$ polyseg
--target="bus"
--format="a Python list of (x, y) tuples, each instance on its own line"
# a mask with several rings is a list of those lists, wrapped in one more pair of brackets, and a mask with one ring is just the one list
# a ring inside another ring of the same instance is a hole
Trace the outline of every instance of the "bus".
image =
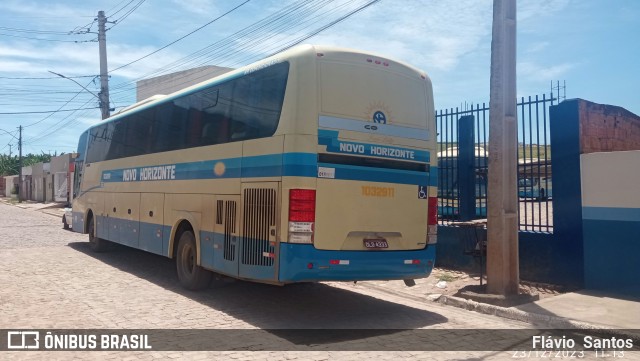
[(72, 230), (88, 234), (91, 249), (102, 252), (113, 242), (175, 259), (178, 280), (184, 288), (195, 290), (206, 287), (213, 274), (278, 285), (300, 282), (378, 280), (403, 280), (410, 285), (414, 279), (427, 277), (433, 268), (437, 238), (437, 183), (436, 134), (431, 80), (426, 73), (411, 66), (375, 54), (340, 48), (302, 45), (168, 95), (161, 95), (134, 105), (87, 130), (79, 143), (81, 158), (76, 166), (75, 198), (72, 205)]
[[(438, 214), (441, 220), (448, 221), (460, 220), (459, 202), (460, 203), (458, 167), (458, 147), (450, 147), (438, 153), (439, 184), (438, 189)], [(475, 212), (472, 219), (480, 219), (487, 218), (487, 176), (488, 152), (481, 146), (475, 145), (474, 152), (473, 168), (475, 175), (474, 190), (475, 188)]]
[(545, 201), (552, 197), (553, 193), (552, 188), (552, 180), (551, 176), (546, 177), (529, 176), (525, 178), (520, 178), (518, 181), (518, 194), (520, 198), (534, 199), (540, 201)]

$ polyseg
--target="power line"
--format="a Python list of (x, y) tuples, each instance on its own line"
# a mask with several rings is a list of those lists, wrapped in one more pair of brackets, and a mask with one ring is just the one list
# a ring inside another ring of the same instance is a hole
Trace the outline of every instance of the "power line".
[(199, 31), (218, 20), (234, 11), (242, 6), (246, 4), (252, 0), (247, 0), (242, 3), (228, 11), (216, 18), (194, 30), (181, 37), (162, 47), (142, 57), (123, 65), (109, 71), (111, 73), (128, 66), (133, 64), (154, 54), (170, 46)]
[(0, 33), (0, 36), (5, 36), (19, 38), (34, 40), (42, 41), (57, 42), (67, 42), (76, 43), (93, 42), (93, 40), (85, 40), (81, 41), (73, 40), (65, 40), (53, 39), (37, 38), (24, 36), (7, 34), (3, 33)]
[[(50, 136), (50, 135), (75, 123), (78, 123), (80, 118), (88, 116), (92, 109), (86, 110), (78, 115), (74, 118), (70, 118), (75, 114), (75, 112), (71, 112), (59, 121), (50, 127), (51, 130), (36, 136), (27, 140), (27, 142), (35, 142)], [(91, 101), (88, 101), (84, 104), (87, 104)]]
[(140, 0), (134, 7), (127, 12), (121, 17), (120, 18), (113, 21), (114, 25), (107, 29), (105, 30), (107, 31), (111, 29), (119, 24), (123, 21), (132, 13), (146, 1), (144, 0)]
[[(260, 42), (262, 34), (270, 34), (283, 24), (287, 24), (294, 23), (335, 0), (328, 0), (316, 2), (310, 4), (306, 1), (302, 0), (291, 4), (253, 24), (238, 31), (227, 37), (217, 41), (183, 58), (131, 81), (121, 83), (111, 88), (114, 89), (120, 89), (135, 84), (135, 82), (142, 79), (167, 73), (189, 63), (193, 63), (199, 59), (207, 59), (196, 65), (190, 65), (194, 68), (217, 58), (212, 54), (217, 54), (224, 53), (225, 49), (231, 46), (237, 46), (237, 42), (241, 39), (245, 39), (241, 46), (246, 48), (246, 44), (253, 42)], [(123, 90), (126, 91), (131, 90), (128, 88)]]
[[(35, 80), (54, 79), (59, 79), (59, 77), (57, 76), (52, 76), (50, 77), (0, 77), (0, 79), (15, 80)], [(94, 75), (84, 75), (80, 76), (67, 76), (67, 78), (78, 78), (97, 77)]]
[[(110, 16), (114, 16), (120, 12), (125, 8), (135, 1), (136, 0), (130, 0), (127, 4), (121, 7), (116, 11), (114, 13), (110, 14)], [(123, 0), (117, 5), (111, 8), (110, 10), (106, 11), (106, 13), (108, 13), (116, 7), (126, 1), (127, 0)]]
[(65, 112), (82, 110), (93, 109), (98, 109), (101, 107), (92, 107), (88, 108), (68, 109), (60, 110), (40, 111), (20, 112), (0, 112), (0, 115), (12, 115), (31, 114), (41, 114), (52, 113)]
[(25, 33), (38, 34), (42, 34), (63, 35), (69, 35), (69, 32), (55, 31), (38, 30), (30, 29), (13, 28), (7, 27), (0, 27), (0, 30), (5, 31), (21, 32)]
[(17, 140), (18, 138), (14, 135), (7, 131), (3, 129), (0, 129), (0, 131), (1, 131), (5, 134), (12, 136), (13, 138)]
[[(347, 14), (286, 43), (284, 47), (277, 48), (277, 44), (255, 47), (256, 44), (268, 43), (273, 37), (274, 33), (282, 34), (299, 25), (307, 23), (311, 24), (320, 22), (322, 18), (338, 12), (344, 7), (351, 5), (353, 1), (345, 2), (325, 12), (319, 12), (322, 7), (334, 2), (333, 0), (322, 2), (315, 2), (310, 4), (305, 1), (298, 1), (263, 19), (233, 34), (164, 67), (146, 74), (140, 78), (128, 82), (120, 83), (111, 89), (122, 89), (113, 93), (115, 94), (129, 91), (137, 80), (170, 72), (172, 70), (189, 64), (193, 69), (214, 61), (220, 65), (243, 51), (250, 49), (253, 54), (235, 62), (240, 64), (261, 57), (264, 52), (278, 52), (297, 44), (317, 34), (374, 4), (380, 0), (365, 2)], [(230, 52), (226, 50), (231, 47), (235, 50)], [(240, 42), (240, 38), (245, 40)]]
[[(318, 34), (323, 31), (332, 27), (348, 18), (357, 13), (371, 6), (380, 1), (381, 0), (373, 0), (366, 4), (365, 4), (358, 8), (324, 26), (319, 28), (311, 33), (298, 39), (282, 48), (278, 49), (277, 53), (288, 49)], [(270, 56), (276, 53), (268, 55)]]
[[(84, 92), (82, 91), (87, 91), (86, 86), (82, 86), (82, 85), (78, 83), (83, 89), (83, 90), (77, 92), (76, 94), (61, 106), (58, 109), (58, 111), (62, 111), (62, 109), (78, 96)], [(56, 113), (57, 112), (53, 112), (49, 114), (49, 115), (42, 119), (26, 126), (24, 127), (30, 127), (40, 123), (45, 120), (52, 116), (52, 115)], [(94, 77), (87, 85), (87, 86), (93, 82), (95, 78)], [(93, 95), (93, 93), (89, 92), (90, 93)]]
[[(335, 0), (327, 0), (310, 3), (305, 1), (298, 1), (266, 17), (260, 21), (210, 45), (188, 56), (156, 70), (155, 73), (160, 73), (168, 71), (172, 68), (209, 61), (234, 58), (236, 62), (244, 61), (244, 59), (262, 57), (265, 52), (271, 52), (275, 49), (286, 49), (320, 33), (353, 15), (378, 2), (377, 0), (363, 2), (347, 1), (341, 3), (327, 11), (323, 11), (324, 7), (335, 2)], [(85, 116), (95, 108), (80, 108), (76, 109), (63, 110), (72, 112), (49, 128), (46, 133), (34, 137), (28, 140), (29, 144), (35, 142), (80, 121), (79, 117)], [(307, 29), (316, 24), (320, 25), (297, 36), (293, 35), (283, 41), (274, 41), (274, 33), (281, 34), (286, 34), (292, 29)], [(357, 8), (351, 10), (346, 14), (325, 24), (321, 24), (323, 20), (329, 18), (356, 3)], [(208, 23), (177, 40), (143, 57), (145, 58), (154, 54), (208, 25)], [(241, 53), (250, 47), (253, 55), (238, 58), (234, 56)], [(136, 80), (119, 84), (118, 88), (124, 90)], [(141, 60), (141, 58), (113, 70), (117, 70)], [(232, 47), (236, 50), (230, 52), (225, 50)], [(83, 112), (72, 117), (78, 110)], [(131, 0), (123, 9), (133, 3)], [(89, 99), (85, 104), (89, 104), (93, 99)], [(257, 48), (254, 44), (261, 44)], [(238, 6), (243, 6), (246, 2)]]

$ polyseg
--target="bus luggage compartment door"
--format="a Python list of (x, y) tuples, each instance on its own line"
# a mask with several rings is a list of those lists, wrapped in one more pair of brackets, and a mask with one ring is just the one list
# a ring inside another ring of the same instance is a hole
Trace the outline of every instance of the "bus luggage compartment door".
[(279, 233), (277, 227), (279, 220), (279, 182), (266, 182), (262, 183), (244, 183), (242, 189), (242, 219), (239, 255), (239, 277), (260, 280), (277, 280), (277, 273), (278, 263), (276, 257), (278, 253), (278, 246), (277, 238)]
[[(240, 213), (240, 195), (235, 196), (217, 196), (215, 200), (216, 213), (214, 225), (214, 232), (212, 237), (213, 243), (213, 269), (232, 276), (238, 276), (238, 270), (239, 228), (238, 216)], [(207, 256), (203, 253), (203, 257)]]

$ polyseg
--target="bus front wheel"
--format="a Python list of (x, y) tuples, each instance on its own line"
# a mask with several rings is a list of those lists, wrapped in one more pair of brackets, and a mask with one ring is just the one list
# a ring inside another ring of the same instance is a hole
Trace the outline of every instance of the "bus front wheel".
[(205, 288), (209, 283), (212, 276), (211, 272), (197, 265), (197, 249), (194, 235), (192, 231), (184, 231), (180, 236), (178, 244), (176, 259), (176, 264), (178, 279), (183, 287), (190, 290), (200, 290)]
[(89, 241), (91, 249), (95, 252), (105, 252), (108, 247), (108, 241), (102, 239), (96, 236), (94, 217), (90, 217), (88, 225), (89, 237)]

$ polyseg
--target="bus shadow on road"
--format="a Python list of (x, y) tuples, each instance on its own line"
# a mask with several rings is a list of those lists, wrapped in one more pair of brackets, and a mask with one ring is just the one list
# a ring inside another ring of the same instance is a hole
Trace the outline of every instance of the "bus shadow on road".
[[(429, 327), (448, 322), (447, 318), (437, 313), (400, 304), (319, 283), (292, 284), (283, 287), (243, 281), (227, 282), (222, 285), (217, 282), (205, 290), (196, 292), (185, 290), (179, 285), (175, 270), (175, 262), (165, 257), (115, 244), (110, 251), (103, 253), (96, 253), (91, 250), (88, 242), (72, 242), (67, 245), (75, 250), (120, 270), (157, 285), (167, 290), (181, 295), (208, 307), (225, 313), (273, 334), (294, 344), (305, 344), (311, 340), (303, 333), (290, 332), (297, 329), (306, 330), (310, 329), (327, 330), (323, 337), (313, 337), (313, 343), (318, 344), (341, 342), (391, 334), (408, 330)], [(329, 332), (332, 330), (353, 330), (356, 332)], [(98, 273), (95, 277), (108, 277)]]

